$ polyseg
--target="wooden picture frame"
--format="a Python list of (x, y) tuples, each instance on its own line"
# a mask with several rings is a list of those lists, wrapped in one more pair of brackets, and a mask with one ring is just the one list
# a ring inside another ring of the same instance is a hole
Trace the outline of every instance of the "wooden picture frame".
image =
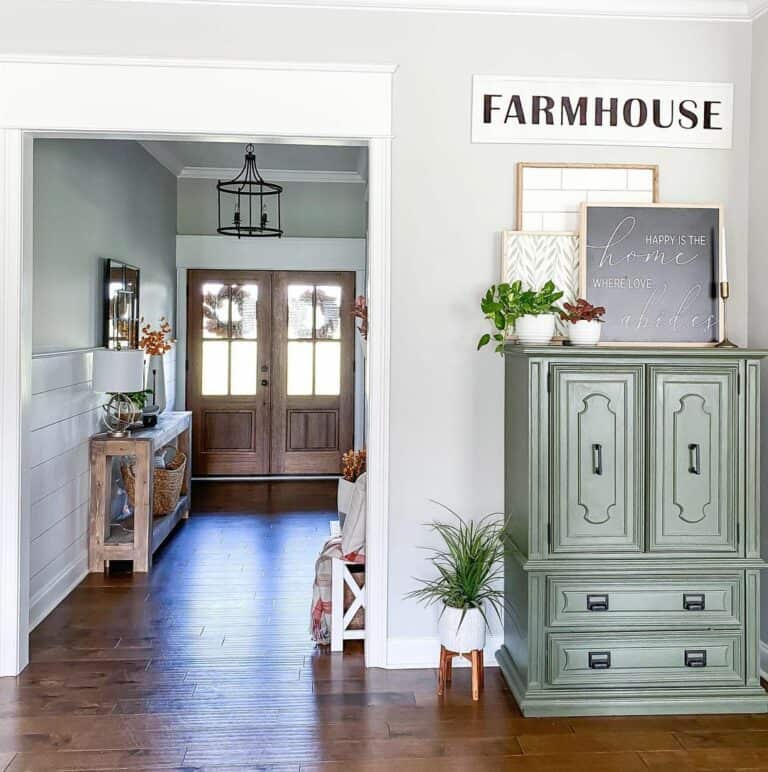
[[(590, 210), (603, 210), (620, 209), (633, 210), (644, 209), (656, 211), (685, 210), (715, 211), (717, 214), (715, 232), (710, 249), (716, 244), (716, 254), (712, 256), (711, 305), (717, 314), (716, 327), (716, 334), (713, 340), (687, 340), (674, 338), (653, 340), (601, 340), (600, 346), (651, 347), (679, 347), (683, 348), (712, 347), (723, 341), (725, 335), (724, 322), (724, 304), (719, 291), (719, 285), (724, 269), (722, 236), (723, 208), (721, 204), (677, 204), (667, 203), (635, 204), (599, 203), (595, 202), (582, 204), (580, 240), (580, 249), (579, 290), (580, 296), (597, 305), (605, 305), (609, 315), (612, 309), (599, 294), (589, 288), (589, 249), (601, 249), (605, 252), (610, 243), (610, 238), (616, 238), (616, 244), (626, 241), (622, 249), (628, 249), (632, 246), (628, 240), (632, 230), (626, 235), (615, 229), (606, 245), (590, 245)], [(656, 287), (647, 273), (644, 285), (642, 276), (637, 279), (638, 287), (615, 285), (615, 289), (643, 292)], [(669, 232), (665, 236), (680, 239), (684, 237), (691, 240), (691, 234)], [(626, 294), (622, 297), (624, 313), (628, 312), (630, 295)], [(679, 242), (670, 246), (680, 249), (686, 246), (695, 250), (697, 246)], [(664, 265), (656, 255), (651, 263), (653, 269)], [(687, 257), (679, 264), (683, 268), (692, 264), (694, 258)], [(682, 301), (678, 298), (669, 302), (677, 302), (677, 315), (679, 316)], [(695, 326), (695, 320), (700, 317), (697, 312), (691, 318), (691, 326)], [(633, 284), (633, 278), (628, 275), (621, 279)], [(667, 294), (669, 287), (665, 282), (663, 293)], [(629, 255), (637, 255), (635, 251), (630, 249)], [(613, 276), (607, 280), (618, 281)], [(650, 307), (646, 301), (644, 309)]]
[[(630, 193), (650, 193), (650, 199), (645, 196), (639, 197), (639, 203), (654, 203), (659, 201), (659, 164), (648, 164), (533, 162), (519, 162), (516, 166), (516, 230), (530, 232), (578, 232), (578, 227), (570, 228), (564, 217), (552, 216), (548, 222), (545, 217), (536, 227), (525, 227), (525, 204), (526, 194), (525, 179), (527, 170), (542, 170), (540, 184), (554, 185), (550, 188), (528, 188), (528, 190), (545, 191), (553, 193), (583, 192), (584, 199), (569, 203), (576, 206), (571, 211), (578, 213), (578, 207), (593, 194), (600, 200), (610, 200), (617, 197), (619, 203), (630, 203)], [(575, 179), (580, 171), (588, 172), (581, 180)], [(644, 181), (649, 174), (651, 179), (650, 190)], [(571, 181), (564, 179), (564, 174), (573, 172)], [(633, 172), (642, 173), (642, 180), (632, 176)], [(621, 171), (626, 175), (625, 184), (621, 184)], [(589, 177), (594, 177), (594, 185), (590, 184)], [(548, 177), (553, 181), (547, 182)]]

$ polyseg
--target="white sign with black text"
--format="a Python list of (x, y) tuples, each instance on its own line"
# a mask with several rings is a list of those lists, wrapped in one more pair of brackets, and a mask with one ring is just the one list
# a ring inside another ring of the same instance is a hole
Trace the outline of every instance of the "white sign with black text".
[(472, 141), (479, 143), (582, 144), (652, 146), (727, 149), (732, 147), (733, 84), (723, 83), (634, 81), (612, 80), (538, 79), (475, 75), (473, 81), (472, 114)]

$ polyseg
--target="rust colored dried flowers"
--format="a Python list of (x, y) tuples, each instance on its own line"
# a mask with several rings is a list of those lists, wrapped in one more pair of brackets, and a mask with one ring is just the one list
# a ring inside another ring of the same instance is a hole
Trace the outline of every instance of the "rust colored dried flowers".
[(363, 296), (358, 296), (355, 301), (352, 313), (354, 317), (360, 319), (361, 323), (358, 329), (363, 339), (367, 341), (368, 333), (368, 310), (367, 299)]
[(171, 335), (172, 330), (168, 320), (164, 317), (160, 317), (160, 324), (158, 329), (153, 329), (150, 323), (145, 323), (145, 319), (141, 317), (141, 337), (139, 343), (139, 348), (143, 349), (145, 353), (151, 356), (157, 355), (161, 356), (170, 351), (175, 340)]
[(350, 450), (343, 454), (342, 459), (342, 474), (345, 480), (351, 482), (355, 482), (366, 470), (366, 450), (362, 449), (358, 451)]

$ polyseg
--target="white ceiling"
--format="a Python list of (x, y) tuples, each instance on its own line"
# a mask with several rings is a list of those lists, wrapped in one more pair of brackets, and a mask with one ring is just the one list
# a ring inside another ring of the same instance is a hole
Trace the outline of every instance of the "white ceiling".
[[(254, 144), (257, 166), (265, 179), (278, 182), (300, 181), (364, 183), (367, 175), (367, 149), (362, 147), (271, 143), (267, 144)], [(161, 141), (146, 141), (141, 143), (144, 148), (175, 175), (182, 178), (213, 179), (230, 179), (240, 171), (244, 163), (245, 143)]]
[(640, 18), (674, 18), (749, 21), (768, 10), (768, 0), (101, 0), (107, 2), (177, 3), (228, 5), (245, 5), (278, 7), (384, 9), (411, 11), (446, 11), (469, 12), (474, 11), (498, 13), (546, 15), (609, 16)]

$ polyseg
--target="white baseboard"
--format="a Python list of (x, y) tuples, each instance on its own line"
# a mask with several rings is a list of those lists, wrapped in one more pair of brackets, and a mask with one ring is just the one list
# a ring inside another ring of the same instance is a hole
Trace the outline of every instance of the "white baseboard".
[(30, 632), (46, 618), (88, 574), (87, 553), (68, 566), (34, 596), (30, 600), (29, 628)]
[[(387, 644), (387, 669), (407, 669), (434, 668), (438, 667), (439, 661), (440, 644), (438, 636), (429, 637), (389, 637)], [(486, 667), (497, 667), (495, 654), (503, 642), (501, 635), (488, 637), (484, 651), (484, 663)], [(457, 659), (453, 661), (456, 666), (469, 666), (469, 663), (462, 659)]]

